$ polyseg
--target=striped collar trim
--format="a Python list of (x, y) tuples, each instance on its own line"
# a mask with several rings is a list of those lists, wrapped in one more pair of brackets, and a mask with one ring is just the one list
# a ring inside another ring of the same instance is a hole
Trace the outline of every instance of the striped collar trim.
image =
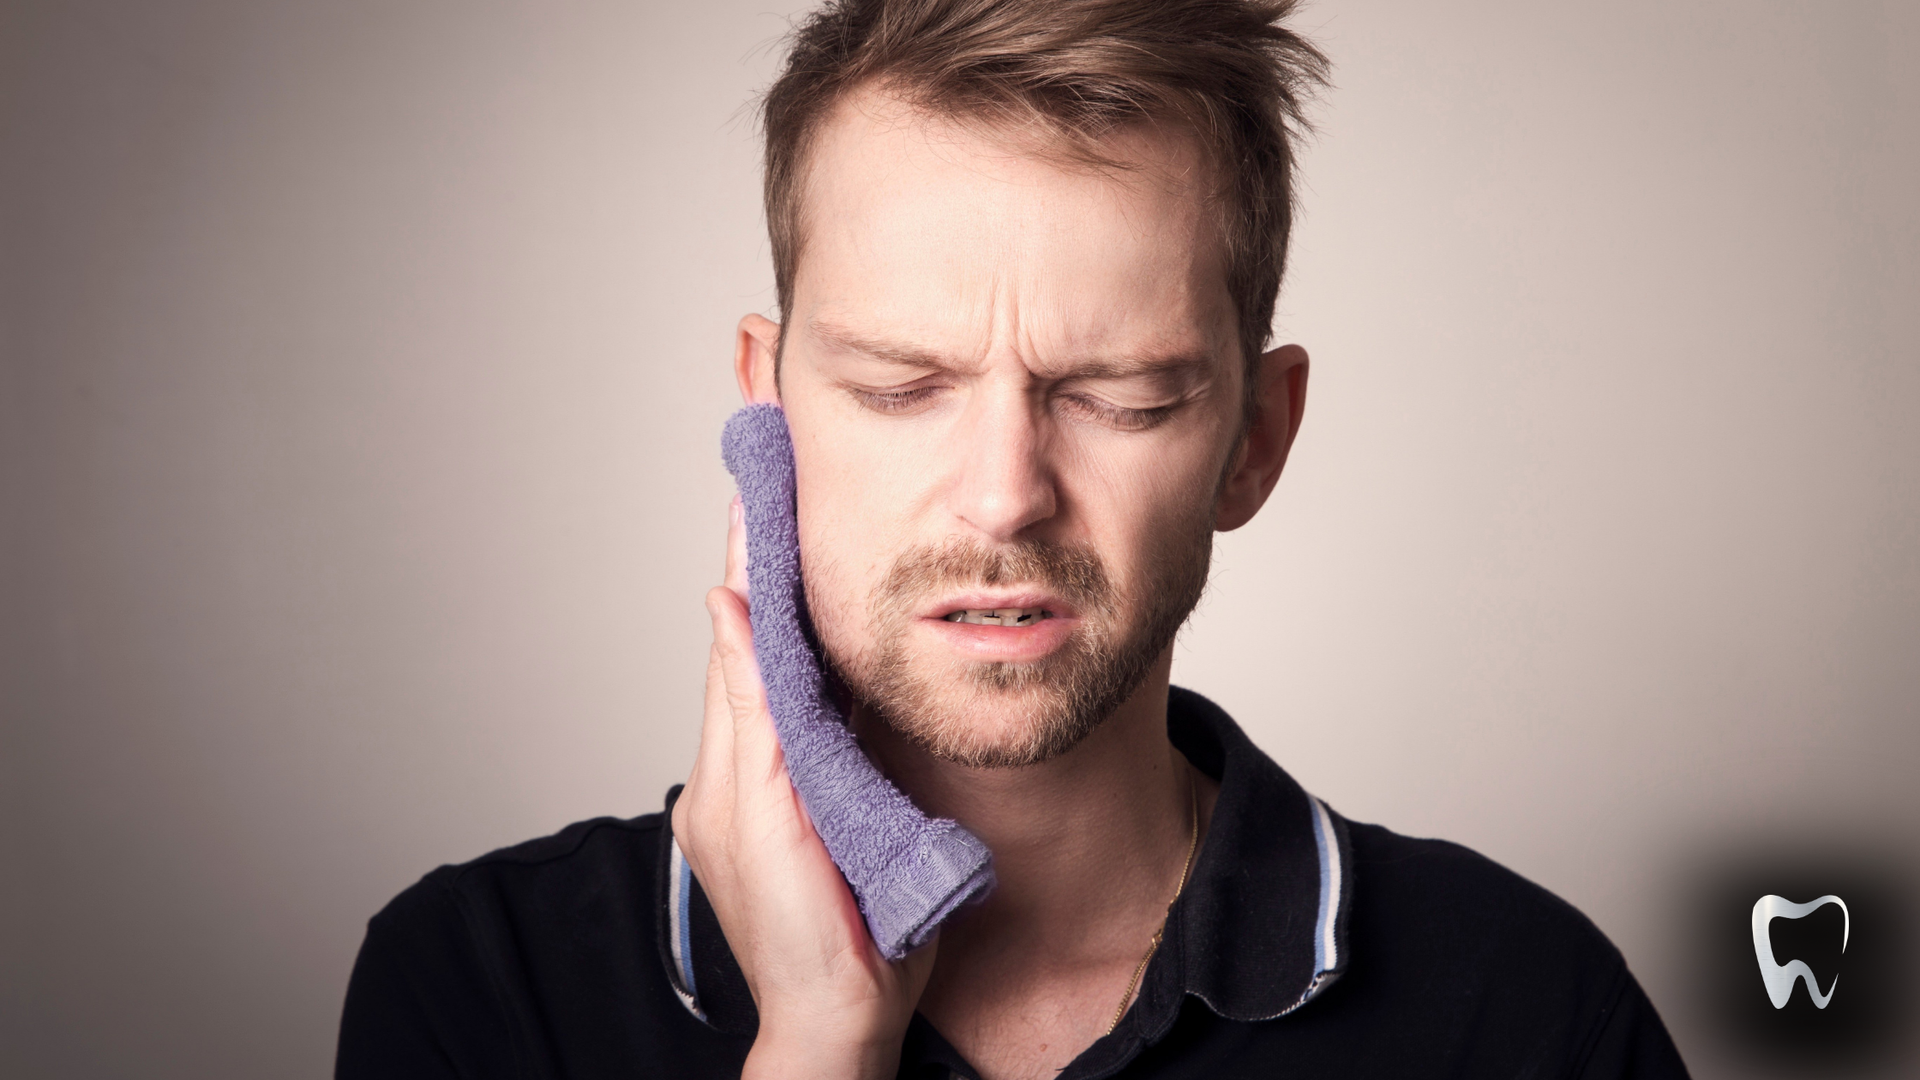
[(1169, 738), (1189, 761), (1221, 785), (1193, 878), (1172, 912), (1166, 937), (1175, 946), (1151, 964), (1132, 1024), (1137, 1035), (1151, 1040), (1171, 1026), (1184, 996), (1195, 996), (1222, 1018), (1245, 1022), (1272, 1020), (1300, 1009), (1330, 988), (1348, 967), (1353, 880), (1351, 847), (1345, 820), (1321, 800), (1309, 794), (1256, 745), (1222, 709), (1199, 694), (1175, 686), (1169, 696)]
[(680, 1002), (694, 1016), (706, 1022), (707, 1016), (699, 1005), (697, 979), (692, 960), (693, 955), (691, 902), (695, 881), (676, 839), (670, 837), (668, 887), (666, 908), (670, 982)]
[(1315, 964), (1314, 979), (1303, 1002), (1316, 994), (1345, 968), (1344, 943), (1341, 935), (1343, 906), (1347, 897), (1344, 888), (1347, 873), (1346, 858), (1331, 811), (1321, 799), (1308, 796), (1314, 819), (1314, 832), (1319, 868), (1319, 891), (1315, 933)]

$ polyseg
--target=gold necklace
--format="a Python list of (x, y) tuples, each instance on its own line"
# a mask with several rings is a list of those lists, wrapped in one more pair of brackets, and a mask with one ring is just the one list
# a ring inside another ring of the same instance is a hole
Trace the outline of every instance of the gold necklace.
[(1154, 933), (1148, 949), (1135, 968), (1106, 1033), (1111, 1034), (1116, 1028), (1132, 1001), (1147, 967), (1162, 941), (1166, 918), (1170, 917), (1172, 907), (1180, 897), (1189, 878), (1197, 848), (1198, 832), (1197, 788), (1189, 767), (1190, 821), (1190, 841), (1182, 874), (1174, 895), (1168, 904), (1167, 915)]

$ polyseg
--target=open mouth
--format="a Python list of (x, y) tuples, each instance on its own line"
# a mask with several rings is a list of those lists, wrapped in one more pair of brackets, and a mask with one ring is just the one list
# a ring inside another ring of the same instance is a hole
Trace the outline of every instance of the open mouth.
[(969, 662), (1012, 663), (1036, 663), (1066, 646), (1082, 622), (1073, 602), (1048, 590), (1010, 588), (949, 595), (929, 603), (920, 616), (921, 624), (932, 636), (925, 643), (937, 652)]
[(1041, 607), (1004, 607), (1002, 608), (966, 609), (953, 611), (941, 617), (944, 621), (974, 625), (987, 625), (1021, 627), (1033, 625), (1043, 620), (1055, 617), (1053, 613)]

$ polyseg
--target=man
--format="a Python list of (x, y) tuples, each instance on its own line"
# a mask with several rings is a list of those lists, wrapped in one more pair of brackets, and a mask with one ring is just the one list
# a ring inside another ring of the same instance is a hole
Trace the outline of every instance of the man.
[(782, 321), (742, 320), (734, 365), (745, 398), (782, 405), (794, 438), (802, 562), (818, 645), (847, 692), (851, 724), (868, 754), (925, 811), (962, 822), (993, 851), (998, 888), (900, 963), (883, 960), (786, 776), (753, 655), (739, 510), (730, 529), (725, 584), (708, 595), (714, 637), (700, 755), (663, 816), (598, 821), (427, 876), (372, 921), (347, 999), (340, 1076), (840, 1076), (1684, 1076), (1660, 1021), (1612, 946), (1571, 907), (1464, 849), (1347, 822), (1295, 784), (1208, 701), (1169, 687), (1172, 640), (1204, 588), (1212, 533), (1244, 525), (1273, 490), (1301, 421), (1309, 360), (1298, 346), (1266, 348), (1290, 228), (1292, 149), (1302, 95), (1323, 76), (1324, 59), (1282, 24), (1289, 0), (845, 0), (807, 21), (766, 104), (768, 209)]

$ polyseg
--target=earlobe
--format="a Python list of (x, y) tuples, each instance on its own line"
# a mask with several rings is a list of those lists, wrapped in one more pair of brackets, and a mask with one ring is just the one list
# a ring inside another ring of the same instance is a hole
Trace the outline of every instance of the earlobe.
[(736, 378), (745, 403), (779, 403), (776, 363), (779, 352), (781, 326), (758, 314), (748, 314), (738, 323), (734, 366)]
[(1229, 532), (1249, 522), (1268, 498), (1281, 473), (1303, 415), (1309, 362), (1307, 352), (1298, 345), (1285, 345), (1262, 355), (1254, 401), (1255, 413), (1232, 472), (1224, 479), (1216, 506), (1216, 529)]

